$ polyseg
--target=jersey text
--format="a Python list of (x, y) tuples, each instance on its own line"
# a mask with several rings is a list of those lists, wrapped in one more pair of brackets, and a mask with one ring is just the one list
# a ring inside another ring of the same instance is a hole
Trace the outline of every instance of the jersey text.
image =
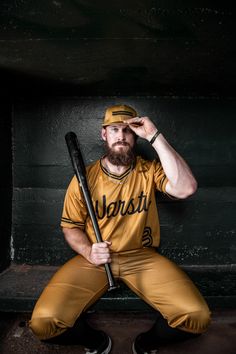
[(131, 215), (136, 213), (140, 213), (144, 211), (147, 212), (149, 207), (151, 203), (151, 201), (147, 202), (147, 195), (146, 196), (143, 192), (143, 190), (137, 198), (131, 198), (129, 201), (119, 200), (115, 202), (112, 202), (107, 205), (106, 195), (103, 195), (102, 200), (102, 204), (100, 212), (99, 209), (99, 203), (97, 199), (96, 203), (95, 208), (97, 216), (99, 219), (103, 219), (106, 215), (108, 218), (117, 216), (119, 214), (123, 216), (128, 215), (126, 214)]

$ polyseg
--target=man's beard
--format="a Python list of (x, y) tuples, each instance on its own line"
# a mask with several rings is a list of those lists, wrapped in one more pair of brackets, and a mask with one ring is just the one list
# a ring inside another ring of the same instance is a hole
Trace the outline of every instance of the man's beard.
[[(112, 144), (112, 147), (109, 147), (107, 142), (105, 143), (106, 151), (106, 157), (108, 158), (109, 162), (116, 166), (129, 166), (134, 163), (135, 159), (135, 153), (134, 148), (131, 147), (128, 143), (124, 142), (120, 142)], [(127, 150), (123, 151), (116, 151), (112, 148), (116, 146), (117, 145), (129, 146), (129, 148)]]

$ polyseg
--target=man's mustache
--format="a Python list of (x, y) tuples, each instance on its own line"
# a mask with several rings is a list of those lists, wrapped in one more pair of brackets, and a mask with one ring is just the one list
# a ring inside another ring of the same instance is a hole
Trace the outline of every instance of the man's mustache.
[(111, 147), (120, 146), (118, 145), (123, 146), (130, 146), (130, 144), (129, 143), (120, 141), (121, 142), (117, 142), (111, 145), (113, 146)]

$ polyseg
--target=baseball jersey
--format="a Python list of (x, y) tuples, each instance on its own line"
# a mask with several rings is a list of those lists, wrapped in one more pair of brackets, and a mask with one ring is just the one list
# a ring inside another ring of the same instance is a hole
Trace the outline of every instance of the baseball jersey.
[[(156, 203), (155, 191), (157, 190), (165, 193), (166, 184), (168, 180), (160, 163), (155, 160), (151, 162), (137, 156), (134, 166), (129, 167), (122, 175), (116, 175), (109, 172), (102, 164), (101, 159), (86, 167), (87, 179), (99, 227), (103, 241), (107, 240), (113, 242), (110, 248), (111, 252), (121, 252), (146, 247), (158, 247), (160, 240), (160, 229), (158, 213)], [(79, 228), (85, 231), (85, 232), (92, 243), (97, 242), (91, 220), (88, 213), (84, 198), (76, 176), (74, 176), (71, 181), (67, 190), (65, 197), (61, 222), (61, 227), (72, 228)]]

